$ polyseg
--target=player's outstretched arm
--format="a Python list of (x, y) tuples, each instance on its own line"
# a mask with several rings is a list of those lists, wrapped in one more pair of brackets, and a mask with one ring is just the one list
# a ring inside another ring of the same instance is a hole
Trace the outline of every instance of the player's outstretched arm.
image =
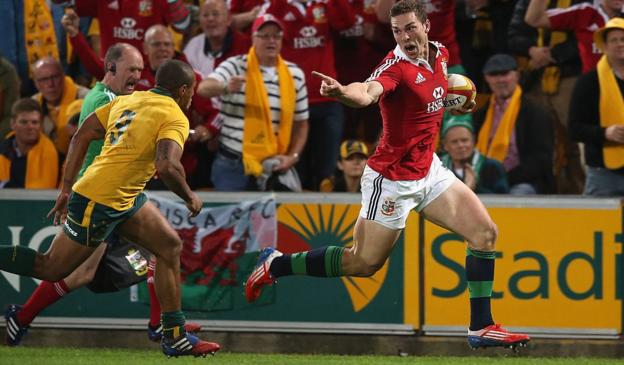
[(336, 80), (319, 72), (313, 71), (312, 74), (322, 79), (320, 94), (323, 96), (335, 98), (342, 103), (348, 106), (356, 108), (362, 108), (377, 102), (383, 92), (383, 88), (379, 82), (375, 81), (362, 83), (360, 82), (356, 82), (345, 86), (341, 84)]
[(244, 76), (235, 75), (230, 78), (227, 83), (223, 83), (215, 78), (209, 77), (206, 78), (200, 82), (197, 88), (197, 92), (200, 96), (207, 97), (213, 97), (236, 92), (241, 90), (245, 80)]
[(179, 144), (170, 139), (162, 139), (157, 142), (155, 166), (159, 177), (166, 185), (170, 190), (183, 199), (191, 213), (191, 216), (196, 216), (201, 211), (202, 203), (194, 192), (192, 192), (185, 179), (185, 172), (180, 160), (183, 151)]
[(83, 162), (88, 146), (92, 140), (103, 139), (106, 133), (105, 129), (98, 118), (95, 112), (89, 115), (81, 126), (71, 140), (63, 171), (63, 175), (60, 192), (55, 205), (47, 216), (49, 217), (54, 214), (53, 224), (59, 224), (63, 222), (65, 218), (67, 208), (66, 207), (67, 201), (79, 170)]

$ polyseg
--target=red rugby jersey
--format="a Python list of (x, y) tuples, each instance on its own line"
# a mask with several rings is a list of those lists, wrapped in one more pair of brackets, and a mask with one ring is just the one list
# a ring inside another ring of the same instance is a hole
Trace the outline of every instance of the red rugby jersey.
[(76, 0), (76, 11), (81, 16), (88, 16), (97, 17), (100, 23), (101, 57), (104, 57), (105, 53), (111, 45), (120, 42), (128, 43), (134, 46), (142, 52), (144, 35), (145, 31), (151, 26), (157, 24), (167, 25), (171, 23), (168, 0)]
[(375, 152), (368, 160), (368, 165), (383, 176), (391, 180), (418, 180), (424, 178), (428, 173), (433, 157), (435, 142), (439, 131), (444, 110), (443, 101), (447, 91), (447, 67), (449, 56), (447, 48), (436, 42), (430, 42), (430, 52), (435, 52), (435, 61), (432, 67), (422, 60), (415, 62), (408, 59), (398, 46), (386, 56), (367, 81), (379, 81), (384, 89), (379, 102), (383, 123), (383, 132)]
[(602, 8), (594, 6), (590, 3), (582, 3), (566, 8), (560, 8), (548, 9), (547, 12), (553, 30), (562, 30), (573, 31), (577, 39), (578, 47), (582, 64), (582, 72), (584, 73), (595, 68), (597, 63), (602, 55), (601, 51), (597, 48), (593, 41), (593, 33), (598, 29), (605, 25), (609, 18)]
[(336, 75), (334, 48), (331, 30), (339, 31), (351, 27), (356, 21), (354, 13), (346, 0), (315, 0), (304, 3), (297, 0), (272, 0), (271, 5), (265, 12), (272, 14), (284, 24), (285, 30), (285, 35), (283, 44), (282, 55), (285, 59), (296, 63), (305, 73), (310, 105), (332, 100), (321, 96), (319, 92), (321, 80), (317, 77), (311, 75), (311, 71), (317, 71), (335, 79)]

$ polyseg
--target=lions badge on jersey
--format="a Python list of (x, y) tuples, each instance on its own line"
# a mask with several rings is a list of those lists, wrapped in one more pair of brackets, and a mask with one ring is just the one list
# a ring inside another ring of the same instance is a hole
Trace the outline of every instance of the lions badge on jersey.
[(443, 73), (445, 79), (448, 79), (447, 61), (447, 60), (448, 59), (444, 58), (441, 60), (441, 64)]
[(312, 8), (312, 13), (314, 20), (314, 22), (318, 24), (321, 23), (326, 23), (327, 19), (324, 5), (320, 4), (318, 4)]
[(152, 0), (141, 0), (139, 3), (139, 15), (142, 16), (146, 16), (144, 17), (151, 16), (153, 13), (153, 5)]

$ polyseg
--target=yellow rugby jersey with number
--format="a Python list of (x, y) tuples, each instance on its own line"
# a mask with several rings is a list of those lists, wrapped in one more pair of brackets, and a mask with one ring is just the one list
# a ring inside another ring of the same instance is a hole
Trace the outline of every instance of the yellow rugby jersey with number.
[(164, 139), (171, 139), (183, 147), (189, 133), (189, 121), (176, 102), (165, 91), (158, 89), (147, 91), (138, 91), (126, 96), (120, 96), (95, 111), (99, 120), (106, 129), (103, 148), (100, 154), (88, 168), (82, 178), (73, 185), (74, 191), (97, 203), (122, 211), (131, 208), (137, 195), (142, 192), (146, 184), (155, 173), (155, 158), (157, 141)]

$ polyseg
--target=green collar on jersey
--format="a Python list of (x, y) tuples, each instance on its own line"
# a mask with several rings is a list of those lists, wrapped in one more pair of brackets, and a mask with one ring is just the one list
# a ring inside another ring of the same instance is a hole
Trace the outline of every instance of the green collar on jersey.
[(153, 88), (148, 91), (161, 95), (168, 96), (173, 98), (173, 95), (167, 90), (163, 88), (157, 86)]

